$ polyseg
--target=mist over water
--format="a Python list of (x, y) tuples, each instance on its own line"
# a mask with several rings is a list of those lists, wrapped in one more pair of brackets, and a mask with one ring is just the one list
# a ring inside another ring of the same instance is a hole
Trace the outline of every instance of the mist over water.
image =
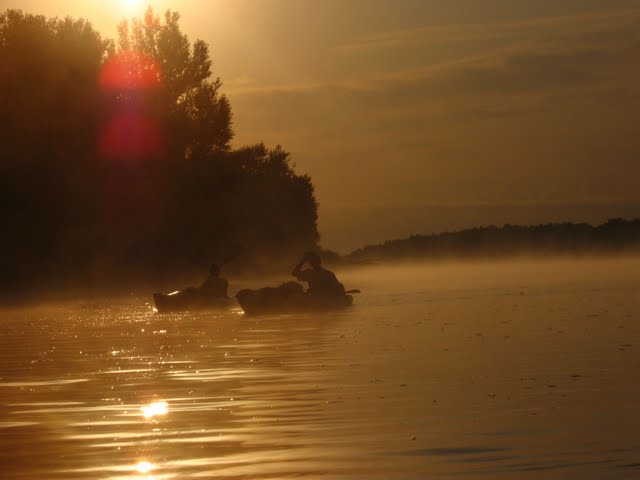
[[(351, 309), (328, 314), (245, 317), (240, 310), (156, 315), (147, 296), (73, 302), (2, 309), (0, 316), (0, 458), (4, 478), (37, 479), (291, 478), (300, 476), (330, 478), (633, 478), (640, 475), (640, 421), (637, 416), (640, 388), (635, 380), (640, 364), (640, 259), (617, 259), (444, 263), (362, 268), (337, 273), (347, 289), (362, 289)], [(231, 291), (238, 289), (230, 277)]]

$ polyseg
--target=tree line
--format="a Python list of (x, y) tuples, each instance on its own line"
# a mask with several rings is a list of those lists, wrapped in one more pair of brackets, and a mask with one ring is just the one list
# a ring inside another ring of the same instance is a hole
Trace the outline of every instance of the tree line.
[(51, 18), (10, 9), (0, 15), (0, 216), (2, 220), (0, 286), (5, 290), (19, 290), (71, 278), (83, 281), (103, 281), (127, 274), (163, 278), (188, 269), (206, 271), (208, 265), (242, 248), (237, 264), (256, 265), (276, 260), (290, 261), (302, 251), (318, 247), (317, 205), (310, 177), (296, 174), (290, 154), (279, 146), (270, 148), (261, 143), (233, 149), (232, 110), (219, 78), (213, 74), (208, 44), (200, 40), (192, 41), (180, 30), (179, 13), (168, 11), (160, 18), (149, 8), (143, 18), (119, 24), (117, 39), (103, 38), (87, 19)]
[(368, 246), (355, 250), (343, 258), (343, 262), (355, 264), (386, 261), (422, 259), (459, 258), (501, 258), (520, 255), (567, 255), (622, 254), (640, 252), (640, 219), (630, 220), (615, 218), (595, 227), (586, 223), (552, 223), (528, 226), (507, 224), (503, 226), (489, 226), (429, 235), (413, 235), (407, 238), (388, 241), (382, 244)]

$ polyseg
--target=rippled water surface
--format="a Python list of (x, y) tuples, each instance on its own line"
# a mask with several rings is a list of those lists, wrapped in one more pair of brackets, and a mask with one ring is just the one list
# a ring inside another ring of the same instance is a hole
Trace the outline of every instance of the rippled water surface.
[(15, 479), (114, 479), (225, 478), (529, 478), (640, 479), (640, 264), (638, 259), (422, 266), (370, 269), (341, 275), (348, 287), (362, 290), (351, 309), (329, 314), (247, 318), (239, 311), (155, 315), (146, 297), (4, 308), (0, 313), (0, 477)]

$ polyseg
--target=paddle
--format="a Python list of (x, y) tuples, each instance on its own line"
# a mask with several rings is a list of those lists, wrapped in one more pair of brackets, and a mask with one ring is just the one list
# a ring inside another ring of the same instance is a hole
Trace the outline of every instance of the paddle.
[(236, 258), (242, 253), (243, 249), (242, 247), (237, 247), (231, 254), (224, 258), (220, 265), (220, 267), (235, 259)]

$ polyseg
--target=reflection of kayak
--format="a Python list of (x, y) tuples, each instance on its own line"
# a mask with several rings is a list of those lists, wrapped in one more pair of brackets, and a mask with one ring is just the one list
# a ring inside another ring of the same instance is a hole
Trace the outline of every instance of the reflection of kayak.
[(225, 309), (230, 307), (233, 303), (232, 299), (225, 297), (212, 297), (202, 294), (196, 289), (188, 289), (186, 290), (178, 291), (168, 294), (154, 293), (153, 295), (155, 306), (158, 312), (183, 311), (203, 309)]
[(353, 297), (347, 294), (328, 297), (320, 297), (304, 293), (301, 285), (291, 281), (278, 287), (268, 287), (256, 290), (245, 289), (238, 292), (235, 296), (246, 315), (251, 315), (325, 311), (345, 308), (351, 306), (353, 302)]

